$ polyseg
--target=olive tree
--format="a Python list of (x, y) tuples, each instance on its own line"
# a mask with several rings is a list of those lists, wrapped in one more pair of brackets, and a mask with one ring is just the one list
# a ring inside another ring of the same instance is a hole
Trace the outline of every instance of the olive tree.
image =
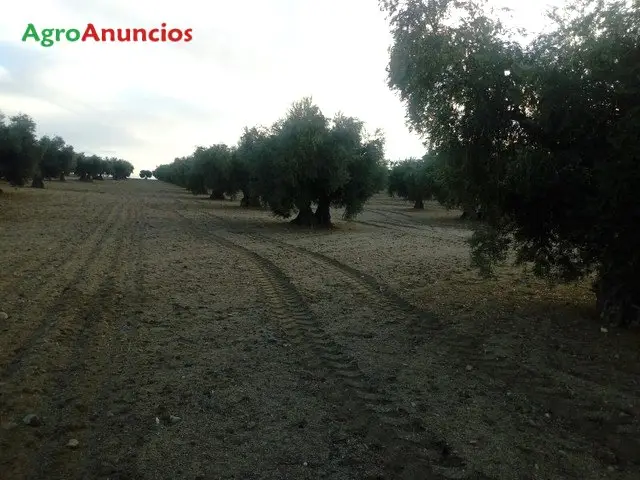
[(412, 1), (384, 0), (380, 5), (388, 13), (394, 39), (390, 53), (389, 84), (406, 102), (409, 121), (416, 130), (426, 136), (430, 148), (442, 159), (444, 176), (452, 197), (458, 204), (481, 208), (487, 227), (477, 231), (472, 241), (473, 261), (484, 273), (490, 273), (493, 265), (506, 259), (508, 250), (515, 251), (518, 263), (532, 263), (536, 274), (558, 281), (571, 281), (594, 274), (598, 310), (603, 318), (625, 324), (640, 318), (640, 199), (635, 189), (640, 180), (640, 84), (638, 80), (638, 53), (640, 49), (640, 9), (629, 1), (573, 0), (567, 9), (550, 13), (555, 27), (526, 46), (515, 41), (513, 34), (481, 1), (425, 0)]

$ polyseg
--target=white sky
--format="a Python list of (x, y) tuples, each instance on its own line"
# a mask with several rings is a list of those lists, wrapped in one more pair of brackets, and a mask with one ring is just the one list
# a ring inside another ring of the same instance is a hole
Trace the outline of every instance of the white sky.
[[(386, 137), (386, 157), (393, 160), (424, 154), (421, 140), (406, 127), (404, 106), (386, 84), (387, 49), (390, 43), (389, 27), (375, 0), (136, 0), (25, 0), (14, 3), (0, 15), (0, 110), (7, 114), (26, 112), (37, 122), (39, 135), (60, 135), (78, 151), (125, 158), (138, 169), (150, 169), (192, 152), (195, 146), (219, 143), (236, 144), (244, 126), (269, 125), (285, 114), (291, 102), (310, 95), (328, 117), (340, 110), (365, 122), (370, 132), (382, 127)], [(83, 28), (91, 21), (98, 28), (158, 28), (165, 21), (169, 28), (193, 28), (192, 43), (70, 43), (63, 41), (49, 48), (20, 40), (30, 22), (40, 31), (45, 28)], [(493, 5), (514, 8), (513, 24), (535, 31), (543, 27), (545, 6), (561, 0), (493, 0)]]

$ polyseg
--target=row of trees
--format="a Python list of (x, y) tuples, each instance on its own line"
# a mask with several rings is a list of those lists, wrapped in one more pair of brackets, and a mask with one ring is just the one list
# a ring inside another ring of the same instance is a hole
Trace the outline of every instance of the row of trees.
[(277, 216), (284, 218), (295, 216), (292, 222), (307, 225), (327, 225), (331, 223), (330, 207), (344, 207), (344, 218), (350, 218), (360, 213), (366, 200), (384, 186), (387, 168), (384, 158), (384, 140), (379, 130), (370, 136), (365, 131), (363, 121), (339, 114), (332, 119), (326, 118), (309, 97), (292, 104), (286, 116), (269, 127), (246, 128), (236, 146), (218, 144), (208, 147), (199, 147), (188, 157), (176, 158), (172, 163), (159, 166), (152, 174), (158, 179), (181, 186), (196, 194), (209, 194), (212, 199), (221, 199), (242, 194), (241, 205), (246, 206), (266, 206)]
[(13, 185), (22, 186), (28, 179), (32, 179), (32, 187), (44, 187), (43, 179), (57, 178), (62, 181), (72, 172), (79, 176), (80, 180), (87, 181), (95, 179), (101, 180), (105, 174), (117, 179), (127, 179), (134, 170), (133, 164), (117, 158), (104, 158), (94, 155), (88, 156), (82, 153), (78, 153), (59, 136), (50, 137), (45, 135), (37, 139), (36, 130), (36, 125), (32, 118), (24, 114), (16, 115), (8, 118), (0, 112), (0, 178), (4, 178)]
[(447, 171), (448, 166), (443, 156), (429, 153), (420, 159), (412, 158), (402, 161), (392, 163), (388, 178), (387, 189), (389, 195), (399, 197), (414, 202), (414, 209), (424, 209), (424, 200), (435, 200), (446, 207), (463, 210), (461, 219), (482, 220), (482, 210), (481, 206), (462, 197), (456, 193), (459, 186), (455, 183), (461, 180)]
[[(636, 190), (640, 180), (640, 4), (630, 0), (570, 0), (564, 9), (550, 12), (553, 28), (525, 46), (517, 40), (516, 32), (506, 27), (482, 0), (380, 0), (381, 7), (388, 15), (394, 37), (388, 67), (389, 85), (404, 100), (410, 125), (426, 138), (432, 163), (416, 161), (394, 168), (389, 189), (408, 198), (421, 196), (415, 191), (442, 195), (445, 204), (481, 212), (486, 225), (475, 233), (472, 243), (474, 263), (487, 274), (494, 265), (505, 260), (509, 251), (515, 251), (519, 263), (533, 265), (535, 274), (557, 281), (572, 281), (594, 274), (598, 308), (603, 318), (625, 324), (640, 319), (640, 198)], [(419, 178), (415, 182), (398, 186), (397, 177)], [(424, 178), (435, 178), (438, 188), (430, 191)], [(436, 175), (415, 175), (426, 168)]]

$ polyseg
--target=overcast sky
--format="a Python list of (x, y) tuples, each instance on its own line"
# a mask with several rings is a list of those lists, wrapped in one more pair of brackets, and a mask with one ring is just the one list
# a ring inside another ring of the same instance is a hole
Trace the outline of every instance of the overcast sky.
[[(386, 84), (387, 49), (390, 42), (389, 28), (375, 0), (136, 0), (24, 0), (12, 3), (0, 16), (0, 110), (8, 114), (27, 112), (38, 124), (38, 135), (60, 135), (78, 151), (127, 159), (138, 169), (152, 169), (179, 156), (190, 154), (196, 146), (218, 143), (236, 144), (244, 126), (269, 125), (285, 114), (291, 102), (310, 95), (328, 117), (340, 110), (365, 121), (370, 132), (382, 127), (387, 140), (386, 155), (391, 160), (424, 154), (421, 139), (407, 129), (403, 105)], [(190, 43), (127, 43), (60, 42), (49, 48), (20, 40), (30, 22), (40, 31), (45, 28), (76, 28), (82, 31), (90, 21), (98, 28), (158, 28), (165, 21), (168, 28), (194, 29)], [(544, 22), (544, 7), (561, 0), (521, 1), (496, 0), (492, 3), (514, 7), (513, 22), (519, 26), (539, 31)]]

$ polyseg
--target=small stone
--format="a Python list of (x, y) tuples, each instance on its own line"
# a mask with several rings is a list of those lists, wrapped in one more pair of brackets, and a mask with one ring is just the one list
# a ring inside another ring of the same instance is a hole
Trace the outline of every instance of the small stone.
[(247, 424), (247, 428), (248, 430), (252, 430), (257, 426), (256, 422), (255, 422), (252, 421)]
[(177, 423), (182, 419), (178, 416), (170, 415), (170, 422), (175, 424), (176, 423)]
[(10, 317), (9, 316), (6, 312), (0, 311), (0, 320), (6, 320)]
[(78, 447), (79, 445), (79, 441), (76, 439), (70, 439), (67, 444), (67, 447), (74, 449)]
[(477, 440), (471, 440), (468, 442), (472, 445), (476, 445), (478, 443)]
[(31, 426), (36, 427), (41, 425), (41, 420), (39, 416), (35, 414), (27, 414), (23, 419), (23, 424)]
[(608, 329), (604, 327), (601, 327), (600, 330), (603, 333), (608, 333)]
[(467, 371), (471, 371), (473, 370), (473, 366), (469, 365), (467, 365), (466, 368)]
[(308, 466), (308, 462), (304, 461), (306, 462), (303, 462), (303, 466), (307, 467)]

